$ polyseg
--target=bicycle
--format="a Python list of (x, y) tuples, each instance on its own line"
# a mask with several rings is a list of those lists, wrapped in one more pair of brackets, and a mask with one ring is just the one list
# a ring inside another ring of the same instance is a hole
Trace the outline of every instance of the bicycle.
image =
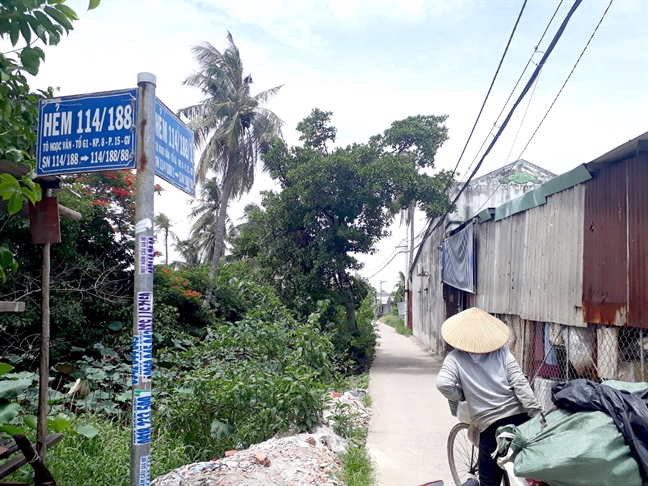
[[(468, 479), (472, 477), (478, 480), (478, 470), (479, 456), (478, 437), (469, 437), (470, 424), (461, 421), (451, 429), (448, 437), (447, 450), (449, 465), (452, 476), (456, 486), (462, 486)], [(457, 417), (458, 402), (449, 401), (451, 412), (453, 416)], [(510, 486), (508, 474), (504, 470), (502, 482), (502, 486)]]

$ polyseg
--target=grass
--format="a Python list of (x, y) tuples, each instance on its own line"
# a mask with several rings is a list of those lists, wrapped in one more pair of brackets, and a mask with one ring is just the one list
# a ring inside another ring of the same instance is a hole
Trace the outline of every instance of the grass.
[[(90, 439), (77, 435), (68, 434), (58, 445), (48, 451), (47, 464), (58, 484), (68, 486), (108, 485), (113, 486), (129, 486), (131, 433), (129, 429), (106, 420), (95, 417), (85, 417), (79, 420), (83, 424), (91, 424), (100, 430), (99, 435)], [(152, 459), (151, 464), (151, 479), (184, 465), (195, 461), (188, 453), (188, 448), (166, 431), (157, 430), (151, 438)]]
[(343, 393), (347, 391), (353, 391), (359, 389), (367, 390), (369, 383), (369, 372), (364, 372), (363, 374), (347, 376), (341, 375), (337, 375), (333, 380), (330, 386), (333, 390)]
[(395, 329), (397, 333), (406, 336), (412, 336), (412, 331), (405, 326), (404, 322), (401, 318), (396, 315), (392, 314), (385, 314), (378, 320), (381, 322)]
[(340, 473), (340, 479), (346, 486), (371, 486), (375, 484), (375, 477), (372, 462), (368, 452), (364, 446), (358, 447), (349, 447), (348, 452), (342, 455), (342, 470)]

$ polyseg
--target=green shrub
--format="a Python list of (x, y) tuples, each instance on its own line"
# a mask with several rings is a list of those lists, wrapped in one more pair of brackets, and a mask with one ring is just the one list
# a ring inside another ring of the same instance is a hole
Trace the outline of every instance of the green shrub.
[[(105, 485), (116, 486), (126, 486), (130, 484), (129, 478), (131, 431), (126, 427), (95, 416), (86, 416), (81, 422), (87, 425), (92, 425), (101, 431), (96, 437), (90, 439), (76, 435), (68, 435), (57, 445), (48, 451), (47, 462), (58, 484), (69, 486)], [(196, 459), (191, 448), (187, 447), (174, 432), (155, 425), (157, 421), (153, 418), (154, 430), (151, 438), (152, 464), (151, 478), (165, 474), (181, 466), (192, 462)]]
[(409, 328), (405, 327), (404, 321), (399, 317), (392, 314), (386, 314), (379, 319), (379, 321), (389, 326), (394, 328), (398, 333), (407, 336), (411, 336), (412, 332)]
[(157, 396), (161, 419), (169, 429), (175, 430), (187, 444), (208, 444), (213, 454), (219, 454), (238, 445), (260, 442), (279, 432), (308, 430), (317, 423), (318, 413), (323, 409), (323, 396), (331, 374), (331, 341), (317, 328), (319, 315), (314, 313), (306, 323), (297, 322), (284, 307), (276, 302), (274, 295), (250, 284), (246, 284), (249, 298), (255, 297), (261, 304), (247, 312), (246, 316), (238, 322), (208, 329), (204, 338), (199, 344), (184, 351), (167, 351), (160, 360), (174, 365), (155, 383), (163, 391)]

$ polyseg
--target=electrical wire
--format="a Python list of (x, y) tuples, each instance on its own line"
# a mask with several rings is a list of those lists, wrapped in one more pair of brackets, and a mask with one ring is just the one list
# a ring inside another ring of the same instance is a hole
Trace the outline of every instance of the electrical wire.
[[(379, 264), (375, 266), (370, 270), (366, 270), (369, 271), (373, 271), (377, 268), (381, 267), (384, 263), (386, 261), (394, 255), (394, 253), (402, 243), (406, 241), (406, 240), (407, 239), (403, 238), (394, 249), (390, 254), (384, 261)], [(409, 250), (410, 249), (406, 250), (409, 251)]]
[[(538, 49), (558, 12), (564, 0), (560, 0), (560, 1), (542, 34), (523, 70), (516, 82), (495, 121), (491, 130), (486, 137), (466, 171), (466, 175), (471, 169), (489, 138), (492, 136), (492, 132), (494, 128), (497, 128), (497, 124), (513, 95), (523, 77), (532, 61), (536, 53), (540, 52)], [(457, 186), (459, 187), (464, 179), (464, 175)]]
[[(509, 112), (507, 116), (485, 152), (467, 180), (456, 195), (451, 204), (453, 206), (461, 195), (476, 173), (477, 172), (505, 129), (518, 106), (536, 80), (542, 68), (551, 54), (567, 25), (578, 7), (582, 2), (582, 0), (575, 0), (575, 1), (551, 42), (538, 65), (527, 82), (521, 93)], [(448, 209), (433, 228), (431, 224), (428, 227), (429, 231), (426, 231), (426, 237), (433, 231), (440, 226), (449, 212)]]
[(524, 148), (520, 154), (521, 155), (517, 158), (521, 158), (538, 131), (559, 97), (587, 49), (610, 8), (614, 0), (610, 0), (610, 1), (600, 20), (594, 30), (588, 41), (569, 74), (552, 103)]
[(457, 169), (465, 152), (473, 134), (478, 123), (486, 103), (488, 99), (501, 67), (505, 58), (518, 25), (527, 3), (527, 0), (524, 0), (523, 4), (508, 40), (507, 44), (501, 58), (496, 71), (481, 107), (471, 131), (457, 162), (444, 192), (446, 192)]
[[(532, 91), (525, 111), (514, 139), (510, 150), (505, 160), (505, 165), (508, 164), (509, 159), (519, 135), (520, 132), (525, 120), (534, 94), (537, 87), (540, 76), (542, 71), (541, 71), (537, 78)], [(517, 160), (521, 159), (519, 156)]]

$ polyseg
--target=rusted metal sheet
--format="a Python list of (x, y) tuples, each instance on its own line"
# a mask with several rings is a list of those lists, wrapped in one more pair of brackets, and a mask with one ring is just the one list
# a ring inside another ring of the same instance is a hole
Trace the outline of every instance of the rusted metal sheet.
[(648, 152), (643, 152), (627, 161), (628, 201), (628, 220), (629, 294), (628, 325), (635, 327), (648, 328)]
[(583, 271), (583, 317), (586, 322), (600, 324), (625, 325), (627, 321), (628, 284), (627, 231), (628, 216), (627, 199), (627, 179), (626, 162), (607, 166), (596, 174), (588, 183), (585, 195)]
[(582, 274), (584, 184), (581, 184), (549, 196), (545, 204), (497, 221), (490, 220), (476, 227), (477, 263), (477, 279), (476, 306), (495, 314), (517, 315), (526, 320), (552, 322), (577, 326), (584, 326), (581, 312)]
[(43, 197), (35, 206), (30, 204), (30, 224), (32, 239), (32, 243), (36, 244), (57, 243), (61, 243), (58, 202), (56, 197)]

